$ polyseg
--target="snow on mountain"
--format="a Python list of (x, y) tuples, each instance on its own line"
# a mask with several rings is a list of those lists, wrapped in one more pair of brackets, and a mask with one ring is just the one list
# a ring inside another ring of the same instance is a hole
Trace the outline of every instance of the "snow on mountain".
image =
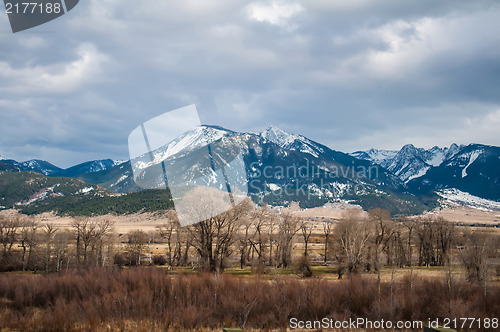
[(420, 150), (411, 144), (407, 144), (392, 158), (383, 161), (381, 165), (389, 170), (399, 177), (402, 181), (407, 182), (417, 177), (424, 175), (427, 170), (429, 169), (429, 165), (425, 162), (420, 154)]
[(114, 160), (112, 160), (114, 165), (115, 166), (120, 165), (126, 162), (128, 162), (128, 160), (118, 159)]
[(115, 163), (111, 160), (107, 159), (109, 160), (97, 160), (91, 163), (91, 164), (88, 170), (90, 172), (96, 172), (104, 170), (109, 168), (115, 166)]
[(372, 149), (365, 151), (358, 151), (350, 154), (359, 159), (365, 159), (381, 165), (395, 174), (402, 180), (407, 183), (411, 180), (424, 176), (431, 167), (436, 167), (440, 165), (445, 161), (453, 157), (459, 152), (461, 147), (453, 143), (449, 148), (441, 148), (437, 146), (427, 150), (422, 148), (417, 148), (411, 144), (406, 144), (400, 151), (382, 150)]
[(318, 145), (311, 140), (301, 135), (294, 134), (290, 134), (276, 127), (271, 125), (264, 131), (259, 134), (266, 140), (276, 144), (282, 148), (288, 150), (292, 150), (310, 154), (315, 157), (318, 157), (320, 154), (325, 152), (323, 148)]
[(468, 153), (468, 160), (469, 158), (467, 165), (463, 168), (462, 173), (462, 178), (466, 177), (467, 175), (467, 168), (485, 151), (477, 150), (476, 151), (472, 151), (469, 155)]
[(397, 153), (399, 151), (389, 150), (384, 150), (376, 149), (372, 148), (372, 149), (365, 151), (358, 151), (351, 153), (350, 154), (350, 155), (359, 159), (362, 159), (371, 161), (375, 163), (380, 164), (386, 160), (393, 158)]
[(425, 162), (431, 166), (435, 167), (441, 165), (445, 161), (451, 158), (459, 152), (462, 146), (459, 146), (454, 143), (448, 148), (441, 148), (436, 146), (428, 150), (423, 149), (419, 149), (422, 157)]
[(437, 193), (441, 198), (441, 204), (445, 206), (447, 205), (456, 206), (465, 206), (481, 210), (488, 211), (500, 211), (500, 202), (484, 199), (456, 189), (445, 189), (443, 190), (438, 190)]
[(430, 168), (425, 175), (417, 179), (412, 180), (408, 185), (414, 193), (427, 193), (433, 190), (437, 190), (447, 188), (455, 188), (460, 190), (485, 199), (500, 201), (500, 147), (477, 144), (471, 144), (466, 146), (461, 146), (458, 152), (438, 166)]
[(21, 170), (26, 171), (33, 171), (41, 173), (45, 175), (52, 175), (56, 174), (61, 171), (61, 169), (57, 167), (46, 161), (40, 160), (30, 160), (20, 163), (16, 163), (15, 167), (16, 166), (19, 167)]
[(470, 145), (465, 149), (460, 150), (454, 154), (451, 158), (447, 159), (443, 165), (448, 166), (455, 166), (461, 168), (461, 175), (463, 179), (468, 175), (467, 171), (470, 166), (479, 158), (484, 154), (485, 154), (485, 150), (484, 146), (479, 145), (475, 146), (474, 145)]
[(152, 151), (152, 162), (149, 156), (140, 156), (134, 163), (135, 169), (143, 169), (160, 163), (168, 158), (183, 152), (188, 152), (215, 142), (224, 137), (229, 137), (241, 134), (239, 133), (216, 126), (206, 125), (202, 125), (193, 128), (187, 131), (172, 141), (167, 143), (156, 150)]
[(423, 159), (426, 163), (432, 166), (438, 166), (445, 160), (446, 156), (446, 150), (448, 149), (442, 149), (436, 146), (429, 150), (425, 150), (421, 151), (422, 154), (424, 158)]

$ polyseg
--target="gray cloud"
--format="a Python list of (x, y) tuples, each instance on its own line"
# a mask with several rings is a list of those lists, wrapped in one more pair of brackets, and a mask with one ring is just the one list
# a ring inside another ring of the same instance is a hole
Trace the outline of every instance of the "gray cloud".
[(496, 1), (350, 1), (310, 0), (282, 1), (193, 0), (178, 2), (115, 0), (83, 0), (72, 12), (43, 26), (17, 34), (10, 34), (6, 14), (0, 17), (0, 154), (18, 159), (43, 158), (62, 166), (97, 158), (127, 158), (127, 136), (137, 125), (164, 112), (193, 103), (197, 104), (203, 122), (243, 131), (258, 131), (270, 124), (310, 137), (338, 150), (349, 151), (374, 147), (395, 149), (407, 143), (424, 146), (474, 142), (500, 145), (497, 129), (500, 119), (500, 8)]

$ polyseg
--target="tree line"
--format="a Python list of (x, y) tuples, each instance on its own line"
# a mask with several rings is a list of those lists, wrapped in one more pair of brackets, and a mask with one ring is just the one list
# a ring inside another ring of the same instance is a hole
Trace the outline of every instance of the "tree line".
[[(277, 210), (266, 205), (256, 206), (248, 199), (226, 212), (186, 227), (181, 227), (174, 211), (158, 212), (166, 222), (150, 233), (138, 230), (120, 236), (115, 233), (112, 220), (76, 216), (69, 227), (59, 228), (49, 224), (41, 224), (28, 217), (0, 218), (1, 270), (59, 271), (75, 267), (89, 267), (115, 265), (135, 266), (145, 264), (167, 265), (171, 269), (188, 266), (204, 271), (221, 273), (228, 266), (237, 264), (240, 268), (251, 267), (259, 274), (270, 268), (289, 268), (296, 265), (304, 275), (311, 275), (311, 244), (313, 240), (321, 245), (321, 250), (316, 247), (315, 257), (321, 256), (321, 260), (313, 263), (335, 266), (339, 277), (366, 272), (376, 273), (380, 281), (382, 267), (405, 268), (412, 269), (416, 266), (443, 266), (464, 265), (469, 281), (484, 283), (491, 271), (492, 262), (498, 255), (499, 237), (488, 232), (463, 228), (443, 219), (430, 216), (415, 218), (402, 216), (394, 218), (384, 209), (373, 209), (366, 213), (360, 210), (347, 210), (339, 221), (324, 220), (312, 223), (291, 213)], [(152, 254), (151, 246), (160, 244), (165, 248), (161, 253)]]

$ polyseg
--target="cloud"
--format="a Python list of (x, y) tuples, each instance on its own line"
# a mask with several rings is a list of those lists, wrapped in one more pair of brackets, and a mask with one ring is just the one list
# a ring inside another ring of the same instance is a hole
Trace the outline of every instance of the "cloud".
[(87, 43), (80, 45), (76, 51), (77, 59), (66, 63), (60, 63), (48, 65), (38, 65), (34, 66), (28, 65), (21, 68), (15, 68), (6, 62), (0, 61), (0, 90), (5, 93), (24, 94), (58, 94), (73, 91), (80, 89), (83, 85), (92, 83), (102, 79), (101, 73), (102, 65), (108, 61), (107, 56), (99, 52), (94, 45)]
[(260, 2), (256, 3), (252, 3), (247, 6), (248, 15), (249, 19), (259, 22), (263, 22), (280, 27), (292, 29), (296, 27), (295, 25), (290, 22), (290, 19), (305, 10), (299, 3), (288, 3), (285, 1), (272, 1), (266, 4)]
[(348, 151), (371, 147), (399, 147), (406, 143), (421, 145), (479, 142), (500, 145), (499, 136), (492, 128), (500, 102), (500, 6), (497, 1), (432, 0), (388, 0), (366, 1), (315, 0), (269, 1), (213, 0), (173, 2), (150, 0), (88, 0), (66, 15), (39, 28), (19, 34), (0, 34), (0, 117), (0, 151), (21, 160), (37, 157), (46, 158), (68, 166), (75, 163), (104, 156), (127, 159), (127, 136), (136, 126), (164, 112), (195, 103), (203, 123), (216, 124), (240, 131), (260, 131), (271, 123), (293, 132), (303, 134), (339, 150)]

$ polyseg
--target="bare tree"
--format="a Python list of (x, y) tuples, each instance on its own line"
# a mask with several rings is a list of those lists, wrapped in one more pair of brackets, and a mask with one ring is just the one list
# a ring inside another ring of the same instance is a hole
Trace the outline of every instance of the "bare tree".
[[(248, 212), (251, 207), (250, 200), (245, 200), (228, 211), (215, 215), (217, 213), (212, 213), (214, 216), (190, 226), (186, 229), (191, 233), (192, 244), (199, 256), (202, 269), (213, 272), (222, 272), (225, 268), (224, 263), (225, 259), (231, 254), (231, 247), (236, 239), (235, 237), (238, 224)], [(202, 210), (205, 212), (217, 205), (217, 202), (212, 203), (206, 199), (206, 194), (202, 192), (202, 199), (198, 200), (191, 196), (190, 200), (206, 205)], [(201, 209), (198, 205), (194, 211)], [(212, 198), (217, 200), (217, 197)]]
[(70, 246), (72, 236), (69, 232), (65, 231), (58, 231), (55, 235), (53, 240), (54, 246), (55, 263), (55, 268), (58, 273), (60, 271), (64, 268), (69, 269), (70, 263), (71, 263)]
[(108, 256), (104, 251), (106, 244), (110, 244), (106, 240), (112, 231), (112, 222), (108, 220), (99, 221), (83, 217), (76, 217), (70, 226), (74, 229), (74, 233), (76, 240), (76, 261), (77, 265), (82, 265), (86, 266), (95, 265), (103, 265), (108, 258)]
[(58, 229), (54, 226), (51, 224), (45, 224), (42, 229), (43, 234), (46, 247), (45, 250), (45, 257), (44, 264), (46, 273), (48, 273), (50, 268), (50, 264), (52, 256), (52, 248), (54, 235), (55, 235)]
[(328, 263), (327, 262), (328, 254), (328, 244), (330, 240), (329, 238), (332, 230), (332, 223), (329, 221), (324, 221), (322, 226), (323, 230), (324, 240), (324, 264)]
[(252, 245), (251, 245), (254, 234), (252, 230), (253, 224), (253, 218), (243, 218), (239, 224), (240, 226), (237, 232), (238, 242), (240, 257), (240, 268), (243, 269), (250, 257), (250, 252), (253, 251)]
[(141, 265), (141, 257), (145, 247), (149, 239), (149, 235), (145, 232), (141, 230), (136, 230), (128, 233), (128, 242), (129, 246), (132, 256), (133, 260), (133, 264), (137, 265)]
[(278, 224), (279, 216), (276, 214), (271, 214), (269, 219), (269, 223), (267, 229), (267, 235), (269, 243), (269, 264), (270, 266), (274, 266), (278, 260), (278, 242), (277, 238), (276, 229), (278, 228)]
[(335, 226), (334, 231), (333, 242), (331, 247), (339, 264), (339, 279), (345, 272), (350, 273), (359, 273), (366, 264), (369, 247), (369, 242), (371, 235), (370, 223), (362, 216), (360, 211), (356, 210), (350, 210), (345, 212), (341, 221)]
[(93, 256), (93, 260), (96, 266), (104, 266), (112, 255), (113, 247), (112, 232), (113, 234), (113, 222), (107, 219), (105, 219), (96, 223), (96, 227), (94, 227), (93, 234), (93, 239), (91, 242), (91, 251)]
[(313, 229), (313, 226), (308, 224), (307, 223), (306, 221), (302, 220), (300, 224), (300, 228), (301, 232), (304, 242), (304, 257), (307, 257), (308, 255), (308, 247), (312, 233)]
[(162, 225), (157, 227), (157, 231), (161, 238), (165, 240), (167, 245), (167, 253), (166, 251), (167, 258), (167, 262), (172, 269), (174, 265), (174, 256), (176, 252), (177, 244), (174, 245), (174, 240), (175, 236), (179, 231), (180, 226), (175, 211), (169, 211), (167, 214), (168, 221)]
[(438, 218), (435, 220), (436, 236), (436, 241), (437, 253), (436, 264), (440, 266), (446, 265), (449, 261), (449, 253), (455, 240), (456, 232), (456, 228), (454, 224), (442, 218)]
[(267, 204), (264, 203), (261, 207), (254, 210), (252, 214), (252, 218), (253, 224), (255, 231), (253, 236), (249, 238), (250, 243), (253, 249), (257, 253), (258, 259), (258, 263), (261, 268), (264, 264), (265, 260), (265, 251), (266, 245), (269, 240), (269, 236), (265, 232), (266, 226), (268, 230), (271, 226), (270, 210)]
[(301, 219), (289, 213), (284, 213), (280, 222), (278, 226), (277, 248), (277, 252), (279, 256), (280, 260), (279, 266), (286, 268), (290, 266), (292, 261), (292, 257), (293, 241), (295, 235), (299, 230), (301, 226)]
[(429, 217), (425, 218), (420, 218), (416, 224), (415, 230), (418, 239), (419, 257), (419, 266), (426, 266), (435, 265), (436, 261), (434, 249), (434, 231), (433, 222), (432, 218)]
[(17, 238), (17, 234), (21, 224), (20, 218), (17, 217), (13, 218), (8, 218), (2, 217), (0, 220), (0, 242), (2, 246), (2, 260), (6, 260), (12, 253), (12, 248)]
[(38, 243), (37, 238), (38, 223), (32, 220), (28, 220), (24, 222), (23, 221), (22, 225), (19, 239), (22, 250), (22, 268), (24, 272), (27, 269), (32, 269), (34, 266), (34, 260), (36, 263), (36, 248)]
[(389, 211), (380, 208), (376, 208), (371, 210), (368, 212), (369, 220), (372, 224), (371, 227), (374, 233), (373, 239), (374, 249), (374, 255), (373, 260), (374, 264), (374, 268), (377, 273), (377, 282), (379, 297), (380, 299), (381, 285), (381, 273), (380, 258), (383, 247), (387, 245), (387, 243), (393, 235), (392, 228), (392, 222)]
[(490, 267), (489, 256), (493, 254), (495, 250), (495, 243), (491, 234), (485, 232), (475, 231), (474, 233), (465, 233), (466, 239), (465, 246), (459, 250), (460, 257), (467, 271), (467, 278), (470, 282), (479, 283), (484, 287), (484, 291), (486, 292), (486, 283), (488, 276)]

